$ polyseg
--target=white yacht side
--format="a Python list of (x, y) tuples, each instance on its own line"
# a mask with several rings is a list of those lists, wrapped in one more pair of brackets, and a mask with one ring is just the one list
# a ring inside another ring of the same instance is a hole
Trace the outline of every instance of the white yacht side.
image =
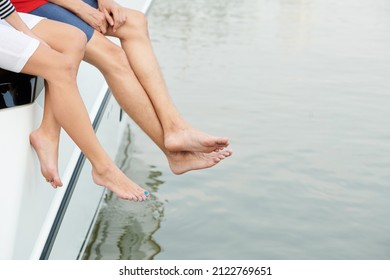
[[(77, 259), (81, 257), (103, 197), (105, 189), (94, 184), (91, 175), (91, 166), (66, 133), (61, 132), (59, 167), (60, 174), (64, 186), (55, 190), (42, 178), (38, 159), (29, 142), (29, 133), (38, 127), (42, 118), (44, 97), (44, 91), (42, 80), (35, 77), (0, 73), (0, 127), (1, 131), (0, 142), (0, 218), (1, 222), (0, 239), (0, 259)], [(103, 77), (96, 68), (83, 62), (80, 67), (78, 82), (80, 91), (99, 140), (111, 157), (115, 158), (125, 125), (121, 110), (111, 93)], [(123, 5), (146, 13), (154, 0), (139, 0), (125, 1), (117, 1)], [(26, 98), (19, 104), (18, 95), (28, 93)], [(13, 80), (16, 76), (23, 80)], [(22, 85), (19, 89), (16, 85)]]

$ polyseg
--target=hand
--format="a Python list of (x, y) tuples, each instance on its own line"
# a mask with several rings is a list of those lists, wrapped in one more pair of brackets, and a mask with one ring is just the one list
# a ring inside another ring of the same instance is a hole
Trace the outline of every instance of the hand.
[(106, 20), (113, 30), (113, 32), (116, 32), (119, 27), (123, 25), (126, 21), (127, 20), (127, 16), (124, 8), (112, 0), (99, 0), (98, 3), (99, 7), (99, 11), (101, 11), (105, 16)]
[(84, 12), (79, 13), (79, 16), (86, 22), (96, 30), (101, 33), (104, 34), (107, 32), (108, 24), (105, 16), (104, 13), (88, 5), (84, 6)]

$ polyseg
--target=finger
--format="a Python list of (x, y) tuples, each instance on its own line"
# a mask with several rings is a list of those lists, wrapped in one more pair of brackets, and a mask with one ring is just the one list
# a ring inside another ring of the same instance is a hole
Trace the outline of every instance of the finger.
[(113, 30), (115, 33), (117, 29), (124, 24), (124, 19), (123, 15), (122, 10), (118, 8), (114, 8), (112, 11), (112, 14), (115, 20), (114, 27), (113, 25)]
[(99, 32), (101, 32), (100, 25), (100, 23), (95, 23), (92, 25), (95, 30)]
[(114, 26), (115, 22), (114, 21), (115, 16), (114, 19), (106, 9), (104, 9), (104, 13), (106, 21), (107, 21), (110, 26)]
[(107, 22), (102, 23), (99, 27), (100, 29), (100, 31), (103, 35), (104, 34), (107, 32)]
[(122, 19), (120, 20), (116, 20), (114, 25), (113, 27), (113, 31), (115, 32), (126, 22)]

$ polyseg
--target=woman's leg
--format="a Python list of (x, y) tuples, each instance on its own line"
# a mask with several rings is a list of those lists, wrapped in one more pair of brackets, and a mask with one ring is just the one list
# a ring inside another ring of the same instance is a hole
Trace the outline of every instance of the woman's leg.
[[(106, 187), (122, 198), (131, 200), (140, 201), (147, 198), (143, 189), (126, 177), (113, 162), (101, 146), (93, 130), (86, 110), (78, 91), (76, 81), (76, 77), (78, 65), (75, 65), (69, 57), (47, 46), (41, 44), (30, 59), (21, 72), (42, 76), (47, 82), (46, 94), (49, 95), (53, 113), (56, 120), (64, 129), (78, 146), (92, 164), (92, 172), (93, 178), (96, 184)], [(39, 25), (40, 29), (35, 30), (40, 37), (44, 35), (39, 33), (45, 30), (51, 30), (61, 34), (64, 30), (62, 24), (44, 20)], [(80, 33), (79, 40), (74, 41), (77, 49), (79, 41), (85, 43), (85, 37)]]
[[(43, 119), (39, 128), (30, 134), (30, 141), (36, 152), (40, 161), (41, 170), (43, 175), (50, 184), (55, 188), (62, 185), (58, 172), (58, 154), (60, 131), (61, 127), (55, 119), (53, 109), (51, 103), (51, 94), (46, 94), (45, 99)], [(70, 26), (59, 24), (62, 32), (57, 32), (56, 28), (46, 28), (47, 23), (44, 20), (42, 24), (38, 23), (33, 29), (35, 33), (39, 35), (50, 47), (68, 56), (74, 65), (79, 65), (84, 55), (85, 46), (86, 42), (85, 39), (80, 40), (80, 36), (79, 32)], [(51, 22), (50, 25), (58, 25), (58, 22)], [(48, 87), (46, 83), (46, 90)]]
[[(51, 99), (51, 93), (46, 93), (45, 98), (44, 109), (42, 121), (40, 127), (34, 131), (30, 133), (30, 142), (37, 154), (40, 162), (41, 171), (42, 175), (46, 178), (46, 181), (50, 183), (53, 188), (56, 188), (63, 185), (60, 179), (58, 169), (58, 159), (59, 139), (61, 126), (58, 123), (54, 116), (54, 114), (50, 99)], [(45, 80), (45, 88), (48, 88), (47, 82)]]

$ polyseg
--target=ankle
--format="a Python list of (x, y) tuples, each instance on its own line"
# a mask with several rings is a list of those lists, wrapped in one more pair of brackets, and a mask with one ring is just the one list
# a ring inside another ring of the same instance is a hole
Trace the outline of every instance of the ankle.
[(57, 142), (59, 141), (60, 131), (58, 130), (48, 129), (42, 126), (40, 127), (32, 132), (31, 131), (30, 137), (43, 137), (47, 139), (52, 142)]
[(107, 163), (103, 163), (105, 164), (96, 164), (92, 166), (93, 172), (95, 174), (101, 177), (105, 177), (105, 176), (114, 172), (117, 167), (113, 164)]
[(186, 121), (179, 116), (175, 116), (177, 117), (170, 117), (168, 121), (167, 119), (164, 123), (163, 121), (162, 125), (164, 130), (164, 134), (172, 134), (188, 129), (190, 126)]
[(164, 127), (164, 138), (167, 139), (172, 138), (176, 138), (176, 136), (181, 134), (187, 131), (190, 131), (192, 127), (185, 123), (176, 124), (177, 124), (172, 125), (167, 128)]

